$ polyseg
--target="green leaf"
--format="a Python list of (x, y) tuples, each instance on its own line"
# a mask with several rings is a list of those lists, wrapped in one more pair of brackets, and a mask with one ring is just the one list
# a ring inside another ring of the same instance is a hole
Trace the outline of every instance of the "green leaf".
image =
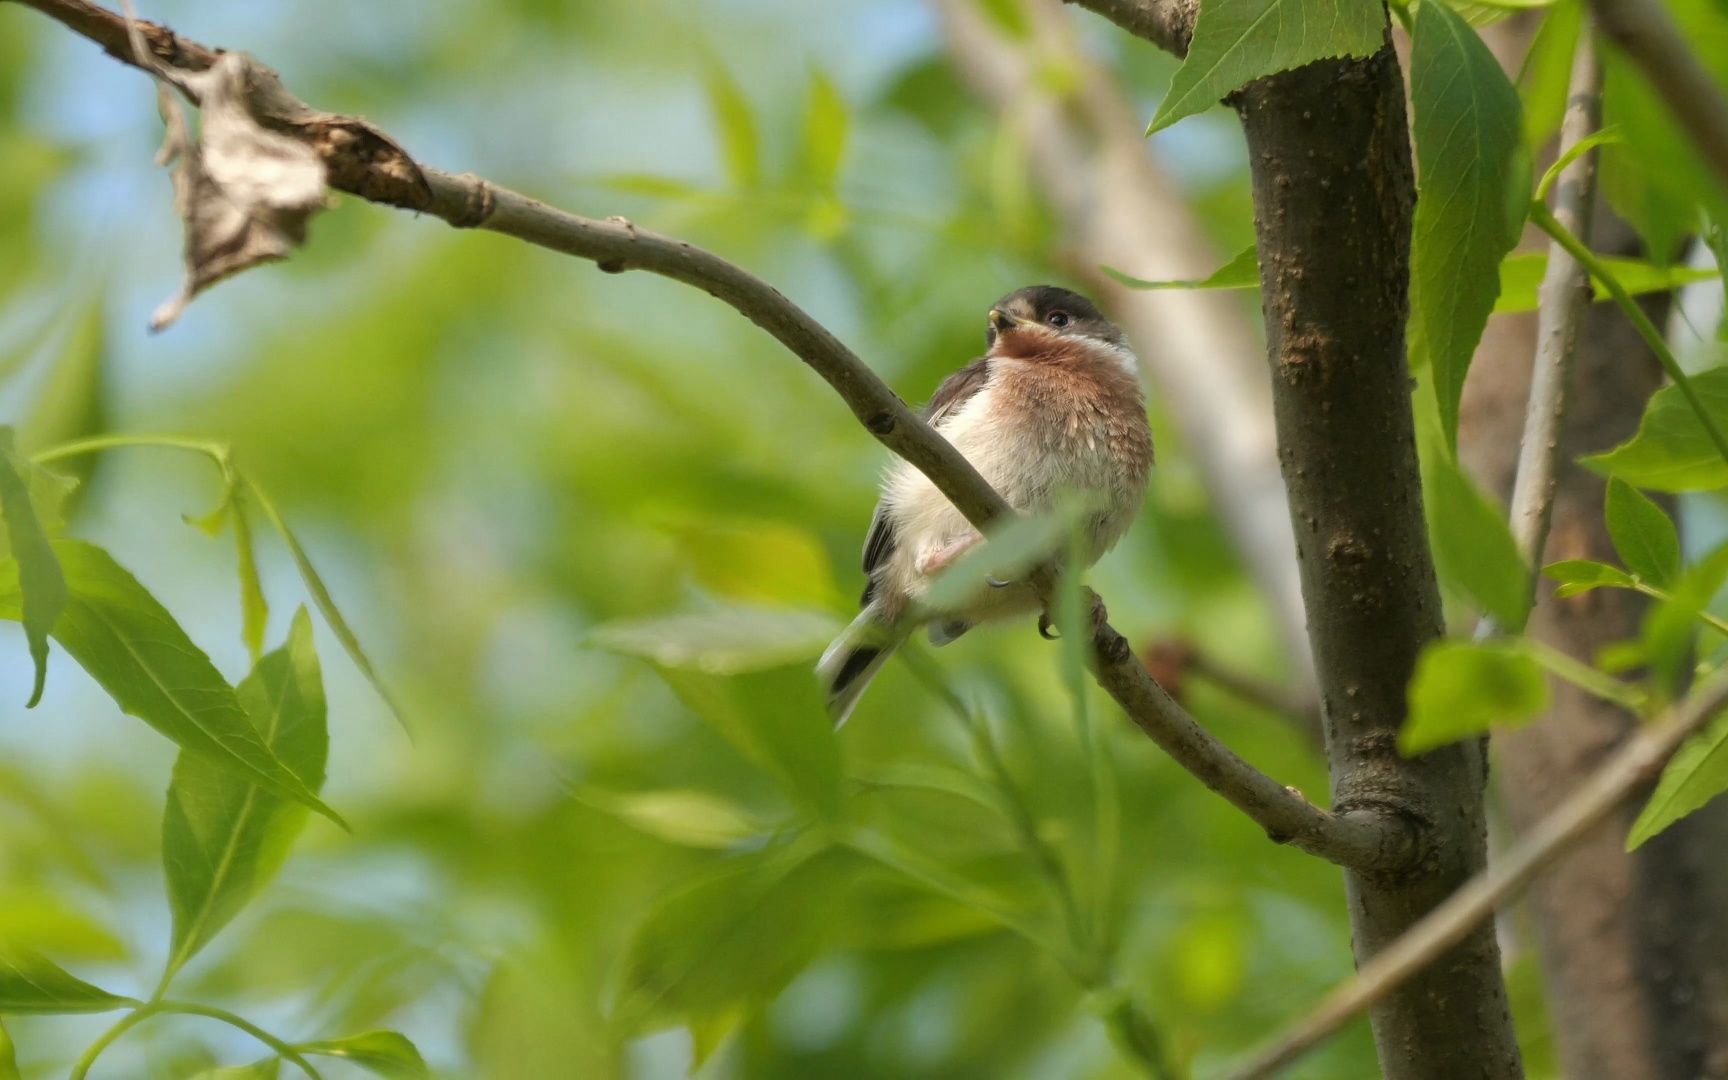
[(1679, 690), (1693, 660), (1693, 643), (1701, 616), (1728, 580), (1728, 544), (1723, 544), (1687, 567), (1668, 591), (1668, 597), (1652, 607), (1645, 616), (1640, 635), (1645, 658), (1658, 684), (1671, 691)]
[(1585, 154), (1598, 147), (1623, 142), (1622, 136), (1616, 129), (1602, 128), (1588, 135), (1574, 143), (1555, 159), (1543, 173), (1537, 184), (1533, 198), (1537, 201), (1545, 202), (1552, 186), (1567, 167)]
[(802, 133), (801, 158), (802, 174), (816, 191), (833, 192), (837, 184), (845, 151), (849, 124), (849, 113), (846, 103), (829, 77), (819, 69), (812, 69)]
[(1666, 513), (1650, 499), (1621, 479), (1610, 479), (1606, 500), (1606, 523), (1616, 550), (1625, 566), (1641, 579), (1660, 587), (1668, 587), (1679, 573), (1681, 561), (1680, 543), (1676, 528)]
[(1455, 448), (1459, 406), (1468, 367), (1498, 293), (1497, 266), (1518, 240), (1530, 191), (1529, 160), (1522, 138), (1519, 97), (1492, 54), (1463, 19), (1443, 4), (1423, 3), (1417, 10), (1412, 42), (1411, 85), (1414, 136), (1419, 167), (1419, 192), (1413, 229), (1411, 338), (1413, 357), (1432, 371), (1447, 448)]
[(280, 1058), (270, 1057), (249, 1064), (236, 1066), (218, 1066), (201, 1070), (193, 1075), (189, 1080), (277, 1080), (280, 1075)]
[(1602, 587), (1633, 588), (1636, 582), (1629, 574), (1615, 566), (1588, 560), (1564, 560), (1542, 567), (1542, 573), (1560, 583), (1553, 594), (1558, 598), (1565, 598), (1587, 592)]
[(1556, 4), (1544, 14), (1526, 56), (1517, 80), (1523, 105), (1523, 127), (1525, 144), (1534, 153), (1545, 147), (1559, 130), (1568, 98), (1571, 71), (1583, 13), (1583, 4)]
[(1381, 4), (1368, 0), (1205, 0), (1200, 5), (1190, 50), (1176, 74), (1148, 129), (1149, 134), (1202, 111), (1254, 79), (1330, 57), (1369, 57), (1382, 48), (1386, 18)]
[(1707, 728), (1690, 738), (1667, 764), (1650, 798), (1632, 826), (1627, 839), (1627, 850), (1635, 849), (1682, 818), (1694, 812), (1728, 789), (1728, 715), (1719, 715)]
[(36, 952), (13, 943), (0, 941), (0, 1014), (58, 1014), (104, 1012), (139, 1003), (134, 999), (113, 994), (77, 978)]
[(0, 1022), (0, 1080), (22, 1080), (17, 1062), (15, 1045), (9, 1033), (4, 1024)]
[(431, 1074), (419, 1051), (409, 1039), (395, 1031), (374, 1030), (342, 1038), (301, 1044), (295, 1048), (303, 1054), (313, 1054), (344, 1059), (388, 1080), (424, 1080)]
[[(1631, 439), (1610, 451), (1581, 459), (1582, 464), (1602, 474), (1617, 477), (1637, 487), (1664, 492), (1707, 490), (1728, 486), (1728, 467), (1678, 387), (1670, 384), (1655, 392), (1647, 405), (1637, 431)], [(1718, 426), (1728, 426), (1728, 368), (1713, 368), (1693, 376), (1691, 382), (1703, 405)]]
[(1170, 289), (1234, 289), (1257, 288), (1260, 282), (1256, 247), (1250, 245), (1205, 279), (1149, 280), (1133, 277), (1109, 266), (1099, 266), (1100, 271), (1126, 287), (1143, 290)]
[(751, 105), (738, 84), (727, 69), (715, 61), (708, 66), (705, 83), (728, 179), (734, 188), (742, 190), (757, 186), (761, 179), (760, 140)]
[(8, 546), (16, 566), (22, 622), (34, 667), (33, 686), (25, 707), (33, 707), (39, 702), (45, 686), (48, 638), (67, 603), (67, 583), (48, 536), (37, 515), (29, 487), (19, 470), (11, 428), (0, 427), (0, 516), (4, 517)]
[(1502, 629), (1515, 634), (1523, 628), (1531, 600), (1529, 570), (1523, 562), (1500, 507), (1477, 489), (1454, 460), (1437, 453), (1429, 463), (1428, 480), (1429, 528), (1436, 562), (1442, 581), (1454, 586), (1480, 610), (1494, 617)]
[(1017, 515), (1011, 520), (991, 527), (986, 534), (986, 542), (970, 550), (932, 580), (922, 598), (922, 604), (936, 610), (953, 610), (965, 607), (976, 595), (989, 588), (986, 580), (1011, 581), (1024, 580), (1039, 564), (1050, 560), (1064, 549), (1074, 525), (1086, 512), (1084, 501), (1077, 498), (1061, 498), (1046, 512), (1033, 515)]
[(996, 790), (979, 777), (962, 769), (936, 763), (906, 761), (868, 767), (854, 772), (854, 779), (868, 789), (920, 791), (951, 796), (974, 804), (994, 814), (1004, 814), (1003, 800)]
[[(103, 393), (103, 369), (107, 351), (102, 306), (98, 299), (84, 303), (63, 334), (54, 362), (45, 373), (25, 420), (19, 425), (19, 450), (30, 453), (48, 446), (88, 436), (101, 429), (104, 414)], [(80, 480), (85, 480), (95, 460), (88, 459), (71, 466)]]
[(790, 608), (774, 608), (738, 605), (691, 613), (615, 621), (596, 628), (588, 637), (589, 643), (604, 650), (648, 660), (660, 667), (722, 675), (761, 671), (818, 656), (840, 627), (835, 620), (824, 613)]
[(576, 802), (612, 816), (644, 833), (669, 842), (697, 848), (725, 849), (733, 847), (760, 834), (761, 826), (742, 808), (732, 801), (707, 792), (690, 789), (674, 789), (640, 792), (610, 792), (585, 786), (572, 794)]
[(660, 675), (690, 709), (746, 757), (772, 774), (789, 794), (827, 820), (837, 820), (843, 815), (844, 793), (839, 742), (827, 717), (816, 682), (804, 663), (728, 676), (711, 675), (702, 671), (660, 666)]
[(404, 730), (409, 730), (407, 715), (377, 672), (356, 635), (336, 604), (328, 588), (298, 538), (272, 501), (258, 485), (247, 481), (243, 487), (283, 540), (316, 607), (352, 662), (383, 700)]
[[(1539, 288), (1547, 267), (1547, 254), (1514, 252), (1501, 261), (1499, 273), (1500, 292), (1493, 309), (1495, 314), (1535, 311), (1539, 303)], [(1663, 266), (1639, 259), (1601, 257), (1602, 261), (1632, 296), (1669, 291), (1692, 283), (1708, 280), (1716, 275), (1712, 270), (1679, 265)], [(1609, 299), (1610, 295), (1601, 282), (1593, 280), (1593, 291), (1596, 300)]]
[[(307, 806), (346, 828), (340, 816), (323, 802), (264, 744), (230, 685), (161, 604), (100, 547), (70, 540), (53, 544), (69, 584), (69, 600), (55, 628), (54, 638), (108, 693), (125, 713), (140, 718), (183, 748), (198, 753)], [(0, 582), (0, 617), (15, 618), (16, 579)]]
[[(175, 765), (163, 823), (162, 850), (173, 923), (168, 971), (177, 971), (248, 903), (280, 867), (305, 821), (305, 808), (265, 791), (234, 771), (197, 754), (183, 751)], [(296, 613), (286, 645), (264, 657), (238, 688), (238, 697), (261, 740), (310, 792), (322, 788), (328, 749), (325, 698), (308, 615), (303, 608)]]
[(761, 1003), (774, 995), (812, 959), (835, 920), (835, 912), (857, 868), (857, 859), (841, 849), (812, 850), (807, 846), (748, 859), (659, 901), (632, 937), (624, 961), (619, 1016), (632, 1028), (649, 1030), (694, 1017), (710, 1016), (733, 1006)]
[(1481, 643), (1448, 640), (1431, 643), (1421, 655), (1408, 691), (1409, 715), (1399, 737), (1399, 750), (1406, 755), (1415, 755), (1458, 740), (1487, 732), (1491, 727), (1514, 725), (1533, 719), (1547, 707), (1551, 690), (1540, 666), (1518, 640)]

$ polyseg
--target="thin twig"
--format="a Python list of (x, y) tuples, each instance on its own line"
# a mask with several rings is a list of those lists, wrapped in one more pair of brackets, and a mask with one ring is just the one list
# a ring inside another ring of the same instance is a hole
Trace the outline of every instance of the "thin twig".
[(1090, 10), (1179, 57), (1185, 57), (1191, 40), (1198, 6), (1197, 0), (1062, 0)]
[(1636, 734), (1581, 783), (1559, 806), (1506, 852), (1494, 865), (1471, 880), (1412, 927), (1407, 933), (1362, 965), (1357, 975), (1334, 991), (1313, 1012), (1272, 1041), (1233, 1076), (1238, 1080), (1266, 1077), (1287, 1066), (1393, 992), (1459, 942), (1530, 882), (1540, 871), (1603, 821), (1621, 804), (1654, 780), (1681, 745), (1728, 704), (1728, 671), (1719, 671), (1658, 721)]
[[(1580, 328), (1590, 299), (1588, 276), (1583, 266), (1557, 241), (1551, 241), (1546, 270), (1539, 292), (1536, 352), (1510, 510), (1512, 531), (1519, 551), (1528, 565), (1539, 565), (1551, 524), (1560, 448), (1560, 433)], [(1577, 43), (1560, 137), (1559, 154), (1565, 154), (1600, 127), (1602, 68), (1589, 25), (1583, 26)], [(1561, 171), (1553, 193), (1554, 218), (1588, 245), (1595, 188), (1596, 152), (1592, 149), (1579, 155)]]
[[(596, 220), (569, 213), (475, 176), (450, 174), (415, 162), (387, 136), (360, 120), (314, 111), (287, 92), (267, 69), (260, 68), (250, 103), (263, 124), (311, 143), (328, 166), (332, 186), (382, 204), (430, 214), (457, 226), (483, 228), (595, 262), (604, 271), (646, 270), (704, 290), (762, 327), (826, 380), (879, 442), (920, 469), (970, 522), (982, 527), (1013, 512), (957, 450), (907, 407), (879, 377), (828, 330), (762, 279), (712, 253), (619, 219)], [(1401, 866), (1413, 856), (1413, 840), (1405, 824), (1371, 809), (1333, 815), (1253, 767), (1207, 732), (1152, 681), (1121, 634), (1100, 617), (1091, 644), (1096, 678), (1142, 730), (1186, 769), (1251, 817), (1275, 838), (1345, 866), (1383, 871)], [(124, 18), (84, 0), (17, 0), (58, 20), (134, 66)], [(217, 53), (159, 26), (140, 21), (137, 28), (158, 60), (196, 70), (210, 65)]]
[[(1696, 57), (1662, 4), (1649, 0), (1589, 0), (1597, 23), (1640, 69), (1642, 73), (1663, 98), (1671, 114), (1687, 132), (1703, 158), (1713, 167), (1723, 187), (1728, 190), (1728, 101), (1722, 87)], [(1667, 163), (1652, 163), (1655, 168)]]

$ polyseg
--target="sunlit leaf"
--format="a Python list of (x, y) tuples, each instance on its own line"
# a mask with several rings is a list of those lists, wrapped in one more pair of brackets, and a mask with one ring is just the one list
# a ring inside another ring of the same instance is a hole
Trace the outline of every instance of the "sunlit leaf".
[(1560, 583), (1553, 594), (1559, 598), (1569, 597), (1603, 587), (1633, 588), (1635, 584), (1634, 579), (1618, 567), (1588, 560), (1565, 560), (1543, 566), (1542, 573)]
[(1538, 153), (1558, 132), (1568, 100), (1571, 71), (1583, 12), (1583, 4), (1556, 4), (1545, 12), (1533, 38), (1517, 80), (1523, 109), (1524, 141), (1533, 153)]
[(1514, 725), (1530, 720), (1546, 709), (1551, 691), (1541, 668), (1517, 639), (1508, 641), (1479, 643), (1451, 640), (1435, 642), (1423, 650), (1408, 691), (1409, 715), (1399, 737), (1399, 750), (1406, 755), (1418, 754), (1467, 737), (1486, 733), (1490, 728)]
[(764, 670), (817, 656), (840, 628), (833, 618), (821, 612), (786, 608), (732, 606), (705, 611), (618, 621), (594, 629), (588, 641), (601, 649), (644, 659), (662, 667), (724, 675)]
[(705, 84), (728, 179), (736, 189), (754, 188), (761, 181), (760, 140), (752, 107), (740, 86), (726, 68), (716, 62), (709, 65), (706, 75)]
[[(1494, 314), (1533, 311), (1538, 307), (1539, 286), (1546, 271), (1547, 255), (1543, 253), (1514, 252), (1501, 261), (1499, 273), (1500, 293), (1493, 308)], [(1712, 270), (1679, 265), (1661, 266), (1643, 260), (1602, 256), (1601, 260), (1632, 296), (1668, 291), (1716, 276)], [(1593, 281), (1595, 299), (1608, 300), (1609, 294), (1600, 281)]]
[(1210, 275), (1202, 279), (1162, 280), (1149, 280), (1133, 277), (1109, 266), (1100, 266), (1101, 271), (1126, 287), (1144, 290), (1167, 289), (1241, 289), (1258, 287), (1260, 282), (1256, 247), (1250, 245)]
[(838, 181), (846, 146), (849, 123), (849, 111), (846, 103), (830, 78), (818, 68), (811, 72), (802, 136), (801, 165), (803, 174), (815, 190), (833, 191)]
[(417, 1048), (408, 1038), (394, 1031), (376, 1030), (341, 1038), (301, 1044), (295, 1047), (300, 1053), (341, 1058), (388, 1080), (425, 1080), (430, 1074), (426, 1064)]
[(1493, 616), (1505, 630), (1515, 633), (1522, 629), (1530, 603), (1529, 571), (1518, 552), (1503, 511), (1476, 487), (1453, 460), (1437, 454), (1428, 469), (1429, 528), (1440, 579), (1461, 591), (1478, 609)]
[(869, 767), (854, 771), (854, 779), (868, 789), (907, 790), (941, 794), (964, 800), (996, 814), (1003, 813), (1003, 802), (997, 791), (976, 775), (961, 769), (936, 763), (907, 761)]
[(191, 1076), (188, 1080), (276, 1080), (280, 1075), (280, 1058), (270, 1057), (244, 1065), (230, 1066), (219, 1066), (201, 1070)]
[(1410, 337), (1413, 357), (1431, 370), (1447, 446), (1455, 447), (1459, 406), (1467, 370), (1498, 293), (1497, 265), (1518, 240), (1530, 191), (1529, 158), (1522, 140), (1519, 98), (1498, 63), (1473, 29), (1456, 13), (1442, 4), (1421, 4), (1415, 16), (1411, 61), (1412, 126), (1419, 168), (1419, 191), (1413, 228)]
[[(236, 693), (161, 604), (100, 547), (66, 539), (53, 544), (69, 585), (69, 600), (54, 629), (54, 638), (105, 689), (124, 713), (138, 717), (181, 746), (307, 806), (346, 828), (339, 815), (324, 803), (264, 744), (245, 712)], [(16, 574), (0, 584), (0, 617), (16, 618)]]
[(268, 604), (264, 594), (257, 564), (251, 522), (236, 490), (232, 516), (237, 558), (237, 570), (241, 600), (242, 618), (242, 639), (255, 665), (262, 655), (265, 633), (268, 620)]
[(1687, 741), (1667, 764), (1653, 793), (1631, 828), (1627, 840), (1627, 850), (1635, 849), (1679, 820), (1701, 808), (1728, 788), (1728, 716), (1718, 716), (1710, 725)]
[(668, 528), (678, 540), (680, 551), (702, 585), (715, 594), (755, 603), (782, 604), (814, 604), (838, 597), (826, 550), (809, 530), (774, 521), (697, 518), (668, 524)]
[(20, 472), (10, 428), (0, 427), (0, 514), (4, 519), (8, 545), (15, 567), (21, 617), (34, 667), (34, 682), (25, 707), (35, 707), (44, 691), (49, 636), (67, 603), (67, 583), (48, 536), (36, 513), (29, 486)]
[(608, 814), (645, 833), (670, 842), (698, 848), (726, 849), (758, 835), (762, 827), (746, 811), (735, 803), (710, 793), (692, 789), (676, 789), (636, 792), (611, 792), (585, 786), (572, 794), (576, 801)]
[[(18, 448), (23, 453), (31, 453), (54, 444), (88, 436), (102, 428), (104, 420), (104, 369), (107, 352), (102, 305), (93, 299), (76, 312), (64, 332), (51, 365), (46, 370), (29, 408), (19, 425)], [(98, 460), (93, 456), (66, 463), (63, 467), (80, 483), (88, 482)]]
[[(1678, 387), (1670, 384), (1657, 391), (1648, 402), (1636, 433), (1630, 440), (1607, 452), (1582, 458), (1581, 463), (1598, 472), (1619, 478), (1639, 488), (1667, 492), (1706, 490), (1728, 486), (1728, 467)], [(1728, 426), (1728, 368), (1713, 368), (1692, 376), (1691, 382), (1704, 407), (1718, 426)]]
[(1651, 500), (1621, 479), (1610, 479), (1606, 500), (1606, 523), (1617, 553), (1625, 566), (1647, 582), (1659, 586), (1668, 586), (1679, 572), (1681, 556), (1678, 532), (1669, 516)]
[[(175, 767), (163, 823), (163, 857), (173, 922), (168, 969), (177, 970), (239, 912), (280, 867), (305, 821), (305, 808), (259, 788), (240, 775), (197, 754), (183, 751)], [(295, 616), (286, 645), (264, 657), (238, 688), (238, 697), (262, 741), (310, 792), (322, 788), (328, 748), (325, 700), (310, 620), (303, 608)]]
[(0, 1013), (51, 1014), (105, 1012), (137, 1003), (134, 999), (110, 993), (75, 977), (45, 957), (21, 945), (0, 940)]
[(763, 1002), (781, 989), (813, 957), (834, 921), (834, 912), (858, 866), (856, 858), (841, 850), (804, 850), (752, 858), (671, 895), (654, 906), (626, 948), (619, 1013), (634, 1026), (651, 1030), (693, 1016), (707, 1016), (732, 1006)]
[(1370, 0), (1204, 0), (1200, 6), (1190, 47), (1150, 125), (1149, 132), (1165, 128), (1182, 118), (1205, 110), (1236, 89), (1257, 78), (1329, 57), (1374, 55), (1383, 44), (1385, 17), (1383, 6)]

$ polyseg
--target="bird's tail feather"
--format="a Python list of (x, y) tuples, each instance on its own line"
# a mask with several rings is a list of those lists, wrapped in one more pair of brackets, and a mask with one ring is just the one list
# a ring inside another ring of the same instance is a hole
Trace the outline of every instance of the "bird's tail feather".
[(886, 622), (875, 605), (868, 605), (830, 644), (818, 662), (816, 670), (824, 690), (830, 715), (836, 728), (844, 723), (869, 684), (891, 654), (906, 638), (908, 631), (902, 626)]

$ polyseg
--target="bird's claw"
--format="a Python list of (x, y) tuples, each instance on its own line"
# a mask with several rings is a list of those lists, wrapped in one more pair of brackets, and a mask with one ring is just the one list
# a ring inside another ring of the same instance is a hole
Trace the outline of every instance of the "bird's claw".
[(1038, 631), (1041, 637), (1047, 640), (1056, 640), (1061, 636), (1055, 628), (1054, 620), (1049, 612), (1045, 612), (1040, 615), (1038, 622)]
[(1012, 583), (1011, 581), (999, 579), (993, 576), (985, 576), (985, 582), (990, 588), (999, 589), (1009, 587)]

